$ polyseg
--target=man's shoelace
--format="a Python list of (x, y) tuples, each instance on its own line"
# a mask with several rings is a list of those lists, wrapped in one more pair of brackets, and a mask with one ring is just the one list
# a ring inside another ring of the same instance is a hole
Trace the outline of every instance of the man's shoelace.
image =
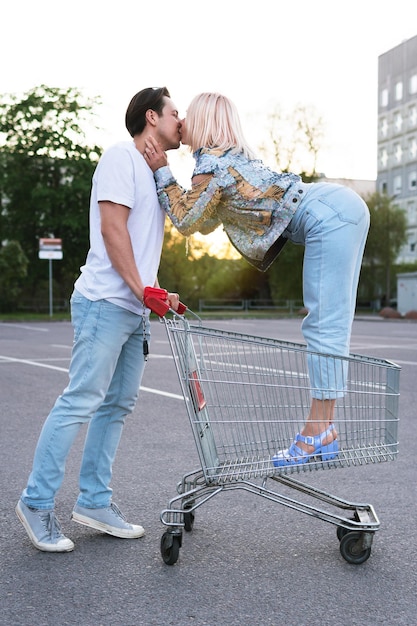
[(124, 521), (126, 522), (126, 518), (125, 517), (121, 511), (115, 503), (111, 503), (110, 507), (114, 514)]
[(60, 524), (53, 511), (49, 511), (41, 514), (40, 515), (41, 520), (45, 527), (49, 536), (54, 539), (62, 536)]

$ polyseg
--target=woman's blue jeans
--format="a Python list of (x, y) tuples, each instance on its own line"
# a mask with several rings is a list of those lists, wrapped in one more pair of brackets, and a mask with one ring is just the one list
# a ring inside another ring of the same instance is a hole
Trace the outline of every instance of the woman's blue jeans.
[[(304, 304), (308, 312), (302, 323), (302, 331), (309, 351), (329, 355), (348, 356), (352, 325), (356, 306), (357, 290), (364, 249), (369, 228), (369, 211), (364, 201), (352, 189), (329, 183), (315, 183), (309, 190), (283, 235), (294, 243), (305, 246), (303, 270), (303, 290)], [(331, 399), (343, 396), (346, 386), (347, 360), (343, 358), (325, 358), (310, 354), (308, 361), (311, 393), (314, 398)]]
[(144, 332), (149, 340), (149, 320), (104, 300), (90, 301), (74, 290), (71, 300), (71, 310), (74, 338), (69, 375), (69, 384), (57, 400), (45, 422), (40, 435), (34, 457), (33, 468), (21, 499), (29, 506), (40, 509), (50, 509), (54, 507), (56, 494), (63, 480), (67, 456), (81, 426), (88, 423), (79, 479), (80, 491), (78, 502), (81, 506), (92, 508), (106, 507), (110, 505), (112, 491), (110, 487), (112, 468), (126, 417), (132, 412), (136, 403), (145, 363), (143, 352)]

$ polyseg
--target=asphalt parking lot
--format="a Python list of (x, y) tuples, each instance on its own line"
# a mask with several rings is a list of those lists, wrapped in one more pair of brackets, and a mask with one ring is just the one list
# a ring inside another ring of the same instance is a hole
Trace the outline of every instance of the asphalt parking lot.
[[(68, 459), (66, 476), (57, 500), (57, 513), (64, 531), (76, 544), (74, 553), (48, 554), (34, 549), (13, 510), (29, 473), (39, 430), (57, 395), (66, 385), (73, 330), (68, 322), (0, 323), (1, 471), (2, 499), (0, 529), (1, 584), (0, 589), (0, 624), (7, 626), (153, 626), (226, 626), (385, 625), (414, 625), (417, 581), (415, 551), (417, 511), (415, 442), (417, 438), (417, 323), (407, 320), (355, 319), (351, 347), (353, 353), (388, 359), (401, 366), (399, 426), (400, 453), (394, 462), (311, 473), (305, 481), (347, 499), (372, 503), (382, 524), (373, 543), (371, 557), (361, 565), (348, 564), (341, 556), (334, 526), (255, 496), (240, 491), (216, 496), (197, 512), (193, 531), (185, 534), (177, 563), (169, 567), (161, 558), (160, 539), (164, 529), (158, 516), (176, 492), (176, 485), (185, 473), (198, 468), (199, 463), (164, 325), (153, 319), (151, 350), (136, 410), (127, 421), (115, 465), (112, 487), (115, 501), (131, 521), (144, 525), (147, 534), (139, 540), (115, 539), (69, 521), (77, 493), (77, 477), (85, 430), (80, 433)], [(205, 322), (213, 327), (293, 341), (302, 341), (299, 319), (280, 320), (236, 320)]]

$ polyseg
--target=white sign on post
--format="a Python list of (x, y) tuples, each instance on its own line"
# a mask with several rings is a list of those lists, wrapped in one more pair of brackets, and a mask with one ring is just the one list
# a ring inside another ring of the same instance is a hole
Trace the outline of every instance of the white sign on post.
[(62, 247), (62, 239), (50, 238), (39, 238), (39, 259), (43, 259), (62, 260), (63, 256)]
[(62, 239), (52, 238), (39, 238), (39, 259), (45, 259), (49, 260), (49, 310), (51, 318), (53, 314), (52, 271), (52, 260), (62, 260), (63, 256), (62, 249)]

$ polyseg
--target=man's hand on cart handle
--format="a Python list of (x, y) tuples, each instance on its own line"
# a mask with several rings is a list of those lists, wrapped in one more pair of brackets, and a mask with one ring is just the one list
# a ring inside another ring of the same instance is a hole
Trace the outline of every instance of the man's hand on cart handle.
[(179, 301), (179, 296), (175, 293), (170, 293), (164, 289), (146, 286), (144, 290), (144, 305), (149, 308), (160, 317), (164, 317), (169, 310), (171, 308), (179, 314), (181, 315), (186, 312), (187, 307)]

